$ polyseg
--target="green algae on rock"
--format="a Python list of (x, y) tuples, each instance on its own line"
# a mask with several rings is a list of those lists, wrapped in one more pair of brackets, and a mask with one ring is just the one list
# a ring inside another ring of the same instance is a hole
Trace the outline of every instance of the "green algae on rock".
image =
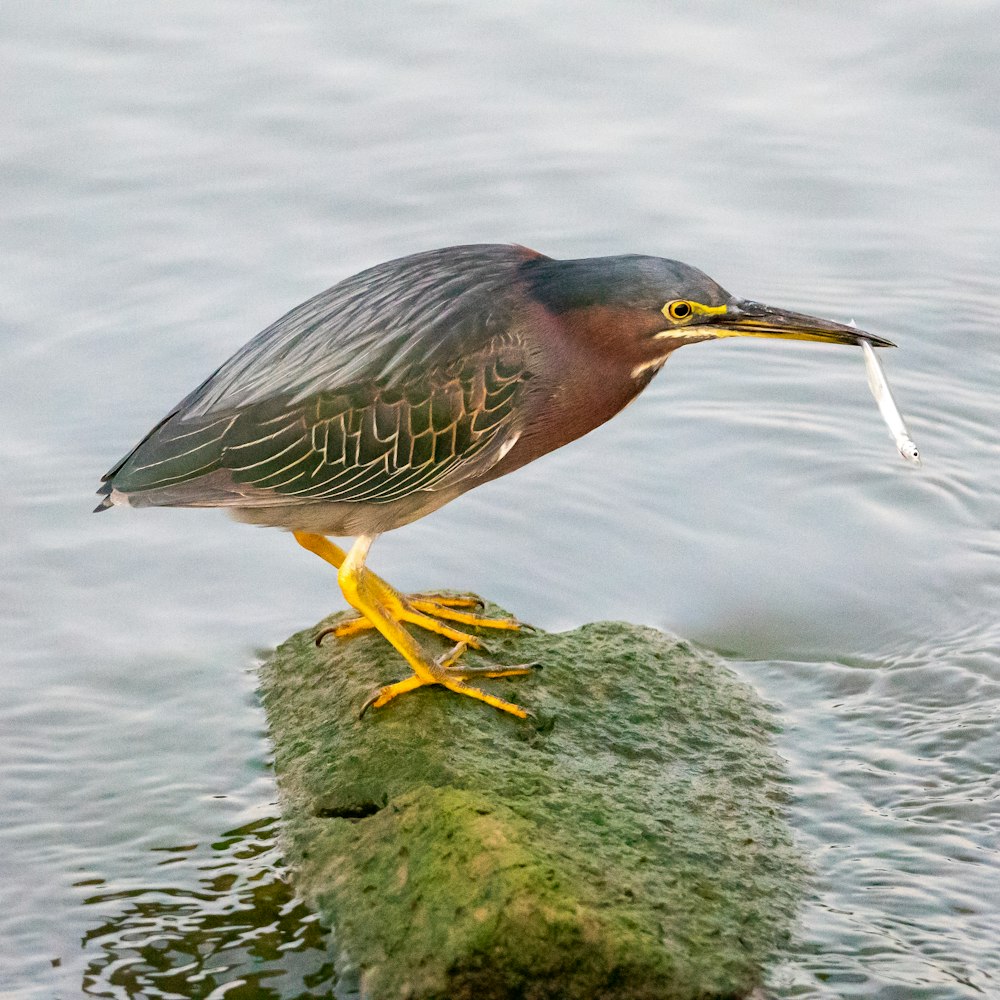
[(343, 972), (358, 975), (360, 993), (371, 1000), (493, 998), (694, 998), (746, 996), (760, 983), (768, 958), (785, 940), (803, 881), (803, 868), (782, 818), (783, 780), (767, 712), (753, 692), (720, 663), (663, 632), (605, 621), (564, 633), (489, 634), (491, 663), (543, 662), (534, 677), (484, 681), (482, 685), (533, 710), (536, 718), (524, 722), (438, 688), (423, 688), (359, 719), (356, 710), (375, 687), (396, 677), (399, 658), (378, 634), (315, 646), (311, 629), (283, 643), (262, 669), (262, 692), (274, 743), (288, 861), (298, 890), (334, 931)]

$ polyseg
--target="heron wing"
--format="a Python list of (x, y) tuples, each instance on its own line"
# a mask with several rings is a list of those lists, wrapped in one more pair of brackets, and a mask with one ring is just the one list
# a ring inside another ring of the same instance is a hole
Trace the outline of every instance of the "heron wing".
[(504, 336), (519, 308), (519, 269), (525, 261), (543, 256), (519, 246), (471, 245), (424, 252), (381, 264), (352, 276), (296, 307), (252, 339), (181, 403), (178, 414), (186, 421), (278, 398), (298, 400), (335, 388), (375, 383), (388, 387), (405, 387), (413, 373), (437, 368), (459, 357), (475, 354)]
[(345, 280), (290, 311), (238, 351), (182, 402), (104, 477), (103, 492), (146, 493), (146, 502), (155, 503), (154, 490), (172, 504), (280, 503), (306, 499), (390, 501), (418, 489), (431, 489), (498, 460), (519, 436), (517, 401), (530, 373), (528, 351), (517, 333), (519, 267), (542, 256), (519, 246), (472, 245), (417, 254), (371, 268)]
[[(320, 391), (301, 400), (285, 397), (249, 404), (232, 412), (164, 422), (112, 473), (111, 484), (122, 493), (146, 494), (146, 502), (176, 505), (229, 505), (284, 504), (308, 501), (387, 503), (419, 490), (433, 490), (494, 465), (511, 447), (521, 432), (518, 403), (530, 376), (527, 348), (518, 337), (505, 336), (476, 353), (441, 367), (411, 372), (403, 388), (373, 382)], [(220, 492), (220, 473), (227, 485)]]

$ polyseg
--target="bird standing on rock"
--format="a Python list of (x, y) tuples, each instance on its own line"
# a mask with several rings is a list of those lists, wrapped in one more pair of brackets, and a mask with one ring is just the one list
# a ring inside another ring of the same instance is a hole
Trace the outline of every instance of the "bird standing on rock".
[[(364, 706), (381, 707), (401, 693), (435, 683), (523, 718), (524, 709), (469, 684), (470, 679), (526, 674), (532, 667), (472, 666), (459, 662), (464, 649), (483, 645), (456, 625), (519, 629), (515, 619), (491, 619), (477, 613), (478, 599), (430, 594), (403, 596), (364, 566), (369, 549), (377, 535), (414, 521), (474, 487), (508, 473), (604, 424), (641, 392), (677, 347), (700, 341), (745, 336), (859, 345), (863, 338), (885, 348), (890, 342), (845, 325), (736, 298), (698, 269), (677, 261), (642, 254), (559, 261), (518, 245), (472, 245), (433, 250), (381, 264), (342, 281), (290, 311), (244, 346), (166, 415), (103, 479), (101, 510), (114, 506), (225, 507), (240, 521), (289, 529), (300, 544), (336, 567), (342, 592), (359, 616), (334, 630), (340, 637), (374, 626), (412, 667), (412, 676), (378, 689)], [(436, 659), (411, 636), (404, 622), (435, 632), (458, 644)], [(325, 537), (356, 537), (348, 553)]]

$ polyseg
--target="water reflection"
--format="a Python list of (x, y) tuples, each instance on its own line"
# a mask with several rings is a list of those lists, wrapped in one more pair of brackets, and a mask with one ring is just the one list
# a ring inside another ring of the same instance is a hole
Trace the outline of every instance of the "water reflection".
[(220, 840), (204, 847), (194, 844), (155, 848), (154, 868), (170, 868), (172, 877), (160, 885), (138, 888), (114, 888), (101, 878), (77, 883), (80, 889), (97, 888), (83, 902), (110, 912), (106, 919), (83, 936), (82, 947), (89, 954), (81, 989), (87, 996), (123, 998), (189, 998), (203, 1000), (225, 996), (229, 1000), (339, 998), (353, 995), (337, 989), (329, 935), (284, 878), (276, 844), (277, 818), (266, 817), (224, 833)]

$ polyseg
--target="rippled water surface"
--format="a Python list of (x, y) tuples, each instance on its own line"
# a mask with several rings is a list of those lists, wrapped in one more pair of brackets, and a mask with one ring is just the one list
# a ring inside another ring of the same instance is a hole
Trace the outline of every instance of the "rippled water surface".
[(817, 874), (792, 950), (774, 966), (770, 987), (777, 997), (977, 998), (1000, 995), (1000, 623), (1000, 435), (997, 262), (1000, 257), (1000, 9), (995, 3), (679, 4), (383, 4), (86, 0), (0, 8), (0, 510), (0, 998), (330, 996), (336, 978), (323, 932), (286, 886), (274, 838), (275, 794), (253, 678), (259, 652), (341, 604), (331, 572), (281, 534), (234, 525), (218, 512), (130, 511), (91, 516), (96, 478), (175, 402), (251, 335), (300, 300), (364, 266), (412, 251), (468, 241), (518, 241), (559, 257), (640, 251), (696, 263), (736, 294), (849, 320), (899, 342), (883, 359), (926, 463), (917, 471), (900, 461), (868, 395), (860, 351), (749, 340), (683, 348), (638, 402), (595, 434), (378, 542), (371, 563), (403, 588), (474, 588), (549, 630), (607, 617), (664, 626), (721, 652), (774, 706), (795, 795), (791, 820)]

